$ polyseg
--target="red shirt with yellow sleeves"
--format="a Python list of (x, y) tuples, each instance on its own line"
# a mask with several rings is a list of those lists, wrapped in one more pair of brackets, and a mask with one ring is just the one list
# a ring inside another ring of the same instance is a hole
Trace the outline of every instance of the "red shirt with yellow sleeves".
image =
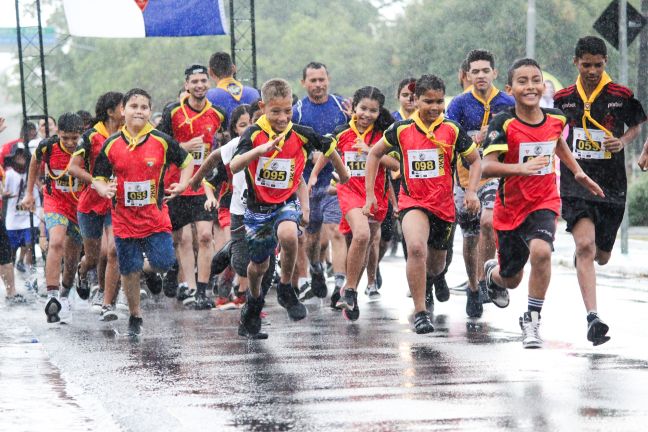
[[(82, 140), (74, 154), (82, 156), (84, 160), (85, 168), (89, 173), (93, 172), (95, 161), (105, 142), (109, 135), (107, 130), (103, 122), (99, 122), (83, 134)], [(98, 215), (105, 215), (110, 211), (111, 205), (110, 199), (101, 197), (92, 186), (84, 189), (79, 196), (77, 211), (81, 213), (88, 214), (93, 212)]]
[(58, 136), (55, 135), (41, 141), (35, 151), (34, 156), (39, 164), (44, 163), (44, 168), (46, 177), (45, 186), (43, 190), (44, 197), (43, 202), (43, 208), (45, 213), (56, 213), (64, 216), (70, 221), (77, 224), (77, 206), (79, 194), (82, 189), (79, 180), (69, 175), (68, 171), (73, 152), (68, 150), (61, 144)]
[[(207, 100), (202, 110), (195, 110), (188, 102), (189, 96), (181, 101), (170, 105), (165, 108), (159, 127), (159, 130), (171, 136), (179, 143), (186, 142), (196, 137), (202, 137), (203, 145), (201, 149), (192, 151), (194, 173), (198, 170), (207, 156), (211, 153), (216, 133), (225, 122), (225, 115), (221, 109), (213, 105)], [(180, 174), (178, 168), (170, 167), (165, 177), (165, 181), (167, 185), (178, 182)], [(202, 184), (196, 192), (189, 188), (181, 195), (186, 196), (205, 195)]]
[(192, 162), (192, 157), (172, 138), (148, 125), (136, 137), (132, 137), (124, 126), (120, 132), (108, 138), (96, 159), (93, 173), (93, 177), (108, 181), (112, 176), (116, 177), (117, 187), (112, 215), (114, 235), (121, 238), (144, 238), (159, 232), (172, 232), (167, 205), (163, 202), (164, 190), (163, 173), (170, 163), (182, 169)]
[(455, 122), (447, 119), (442, 115), (428, 128), (424, 125), (417, 110), (408, 120), (394, 123), (385, 133), (384, 141), (387, 146), (395, 150), (400, 161), (400, 171), (402, 175), (401, 190), (399, 196), (399, 209), (418, 208), (425, 209), (444, 221), (455, 222), (455, 209), (453, 195), (453, 173), (455, 162), (455, 152), (465, 157), (476, 149), (472, 140), (462, 128)]

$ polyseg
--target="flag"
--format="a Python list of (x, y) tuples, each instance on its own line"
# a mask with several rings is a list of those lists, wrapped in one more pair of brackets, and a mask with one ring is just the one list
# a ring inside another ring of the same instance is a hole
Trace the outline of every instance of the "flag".
[(171, 37), (215, 35), (227, 34), (225, 17), (222, 0), (64, 0), (64, 8), (70, 34), (74, 36), (116, 38)]

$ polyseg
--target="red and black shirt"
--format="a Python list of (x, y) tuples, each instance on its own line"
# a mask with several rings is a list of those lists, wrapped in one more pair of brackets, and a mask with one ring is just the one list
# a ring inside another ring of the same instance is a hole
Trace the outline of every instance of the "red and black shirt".
[(402, 210), (410, 208), (420, 208), (429, 211), (441, 219), (450, 222), (455, 221), (455, 209), (453, 195), (453, 178), (456, 155), (466, 156), (477, 149), (472, 140), (459, 124), (451, 120), (441, 118), (427, 130), (421, 122), (417, 111), (409, 119), (395, 123), (385, 132), (384, 141), (387, 146), (394, 149), (400, 162), (400, 171), (402, 176), (401, 189), (399, 195), (399, 208)]
[[(614, 153), (604, 151), (601, 145), (605, 134), (587, 119), (586, 125), (592, 141), (585, 135), (582, 123), (584, 112), (584, 102), (579, 94), (576, 83), (556, 93), (554, 106), (565, 114), (569, 128), (567, 143), (582, 169), (593, 180), (600, 185), (605, 194), (604, 198), (595, 196), (575, 181), (573, 173), (561, 163), (561, 175), (560, 188), (561, 196), (581, 198), (590, 201), (602, 201), (621, 205), (625, 203), (627, 185), (624, 150)], [(619, 139), (624, 133), (624, 126), (632, 127), (646, 121), (646, 115), (640, 103), (628, 88), (610, 81), (603, 88), (591, 104), (590, 115), (597, 122)]]
[(535, 157), (548, 156), (551, 162), (535, 176), (509, 176), (501, 178), (494, 208), (493, 225), (496, 230), (505, 231), (513, 230), (523, 223), (529, 214), (538, 210), (545, 209), (560, 214), (561, 201), (557, 188), (555, 169), (555, 150), (565, 125), (566, 119), (560, 110), (554, 109), (543, 109), (544, 119), (538, 124), (529, 124), (516, 117), (514, 107), (495, 116), (489, 125), (487, 137), (484, 142), (484, 156), (494, 152), (499, 152), (498, 161), (508, 164), (522, 164)]
[(144, 136), (143, 141), (133, 145), (130, 137), (126, 136), (124, 129), (108, 138), (95, 161), (93, 176), (108, 181), (113, 175), (117, 182), (117, 192), (113, 201), (112, 219), (115, 236), (122, 238), (144, 238), (159, 232), (171, 232), (171, 225), (166, 204), (163, 202), (164, 192), (163, 175), (170, 163), (182, 169), (192, 162), (192, 158), (173, 138), (151, 127)]
[(35, 151), (35, 156), (38, 163), (44, 163), (45, 177), (46, 177), (44, 191), (43, 208), (45, 213), (56, 213), (64, 216), (72, 222), (77, 223), (77, 209), (78, 197), (82, 189), (79, 180), (68, 174), (68, 170), (73, 153), (69, 151), (61, 144), (58, 136), (54, 135), (41, 141)]
[[(165, 109), (159, 126), (159, 130), (171, 136), (179, 143), (188, 141), (196, 137), (203, 137), (203, 147), (199, 150), (192, 151), (194, 169), (194, 173), (199, 169), (203, 162), (211, 152), (214, 144), (214, 137), (225, 121), (225, 115), (223, 111), (206, 100), (206, 106), (201, 110), (195, 110), (188, 102), (188, 96), (183, 101), (168, 105)], [(179, 179), (179, 170), (174, 167), (170, 167), (165, 179), (166, 184), (176, 183)], [(205, 195), (202, 185), (196, 192), (189, 188), (181, 195), (188, 196)]]
[[(93, 172), (96, 159), (104, 144), (109, 135), (103, 122), (99, 122), (83, 134), (82, 140), (74, 154), (82, 156), (84, 160), (85, 168), (89, 173)], [(101, 197), (92, 186), (84, 189), (80, 194), (77, 208), (78, 212), (86, 214), (93, 212), (98, 215), (105, 215), (110, 211), (111, 203), (110, 199)]]

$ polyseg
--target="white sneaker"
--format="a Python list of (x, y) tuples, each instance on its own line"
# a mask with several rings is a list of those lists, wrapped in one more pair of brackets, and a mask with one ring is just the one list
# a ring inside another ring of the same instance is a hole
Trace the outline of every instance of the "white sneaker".
[(519, 322), (523, 335), (523, 348), (529, 349), (542, 348), (543, 344), (543, 341), (539, 334), (540, 316), (537, 311), (527, 311), (519, 318)]
[(71, 306), (68, 297), (61, 297), (60, 296), (59, 301), (61, 305), (61, 309), (59, 313), (60, 322), (63, 323), (70, 323), (72, 320)]
[(94, 294), (91, 298), (91, 310), (95, 313), (101, 313), (104, 299), (104, 292), (97, 289), (94, 293)]
[(123, 291), (124, 290), (120, 290), (118, 296), (117, 295), (116, 308), (117, 310), (128, 311), (128, 303), (125, 295)]
[(375, 283), (372, 285), (368, 285), (365, 289), (365, 293), (369, 298), (369, 300), (376, 300), (380, 298), (381, 296)]

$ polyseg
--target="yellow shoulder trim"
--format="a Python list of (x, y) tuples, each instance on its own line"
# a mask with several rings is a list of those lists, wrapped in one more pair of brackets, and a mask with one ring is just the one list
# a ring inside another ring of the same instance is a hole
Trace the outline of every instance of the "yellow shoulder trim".
[(486, 148), (484, 149), (483, 154), (485, 156), (491, 153), (498, 152), (504, 153), (508, 152), (508, 145), (506, 144), (493, 144), (495, 145), (490, 145)]
[(474, 142), (473, 142), (471, 146), (465, 151), (461, 152), (460, 153), (461, 156), (464, 157), (476, 150), (477, 146)]
[(189, 153), (188, 152), (187, 156), (183, 162), (180, 166), (180, 169), (183, 169), (189, 165), (193, 160), (193, 156)]
[(550, 114), (549, 112), (548, 116), (551, 117), (558, 119), (562, 124), (563, 128), (565, 126), (567, 121), (566, 117), (561, 115), (555, 114)]

